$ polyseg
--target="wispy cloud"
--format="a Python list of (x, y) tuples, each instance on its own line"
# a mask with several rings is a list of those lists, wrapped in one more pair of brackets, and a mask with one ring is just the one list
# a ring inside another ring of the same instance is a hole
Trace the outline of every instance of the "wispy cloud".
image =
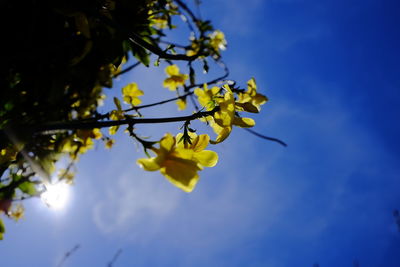
[(179, 194), (171, 190), (166, 190), (166, 187), (161, 184), (157, 175), (147, 175), (145, 174), (141, 177), (134, 177), (132, 170), (128, 173), (123, 171), (119, 173), (114, 183), (110, 185), (103, 199), (93, 207), (93, 219), (99, 229), (104, 233), (117, 235), (130, 233), (130, 238), (137, 236), (137, 233), (142, 232), (144, 226), (157, 230), (159, 224), (175, 210), (179, 198)]

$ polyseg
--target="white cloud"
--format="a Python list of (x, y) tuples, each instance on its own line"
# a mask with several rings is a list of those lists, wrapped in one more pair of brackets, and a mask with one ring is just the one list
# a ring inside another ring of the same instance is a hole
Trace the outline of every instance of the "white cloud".
[(221, 27), (222, 30), (228, 32), (233, 32), (242, 36), (251, 33), (254, 29), (248, 25), (254, 25), (256, 19), (262, 17), (255, 14), (261, 12), (265, 4), (263, 0), (247, 0), (244, 6), (243, 1), (237, 0), (216, 0), (214, 1), (204, 1), (202, 5), (202, 9), (207, 10), (207, 12), (202, 12), (207, 14), (207, 18), (211, 18), (216, 27)]
[[(167, 189), (160, 180), (163, 177), (154, 177), (157, 175), (147, 175), (145, 174), (140, 177), (133, 175), (133, 171), (128, 172), (124, 171), (117, 174), (116, 182), (111, 181), (104, 198), (97, 203), (93, 209), (93, 219), (100, 230), (104, 233), (116, 234), (117, 235), (130, 233), (128, 238), (132, 238), (136, 237), (138, 232), (143, 229), (145, 225), (156, 229), (161, 222), (173, 212), (179, 199), (179, 193)], [(136, 173), (143, 172), (136, 169)]]

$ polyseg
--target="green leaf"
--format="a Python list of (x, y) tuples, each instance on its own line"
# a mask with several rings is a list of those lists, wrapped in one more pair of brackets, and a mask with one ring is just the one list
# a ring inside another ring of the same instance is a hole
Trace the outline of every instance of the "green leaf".
[(3, 235), (5, 232), (5, 227), (3, 222), (0, 218), (0, 240), (3, 240)]
[(23, 176), (15, 173), (12, 173), (11, 175), (14, 182), (16, 182), (23, 178)]
[(135, 44), (132, 44), (132, 52), (135, 57), (143, 64), (147, 67), (149, 67), (150, 61), (150, 57), (148, 53), (147, 53), (145, 49)]
[(160, 63), (160, 58), (159, 56), (155, 62), (154, 61), (154, 66), (158, 67)]
[(210, 21), (208, 20), (206, 21), (198, 21), (197, 23), (200, 31), (204, 32), (211, 31), (213, 30), (213, 26), (212, 26)]
[(9, 111), (13, 109), (14, 105), (10, 100), (9, 102), (7, 102), (4, 106), (5, 110)]
[(58, 153), (50, 153), (41, 158), (38, 158), (38, 162), (42, 168), (45, 172), (45, 173), (49, 174), (49, 175), (55, 171), (55, 163), (58, 159), (59, 155), (56, 154)]
[(189, 127), (188, 126), (188, 131), (194, 133), (196, 132), (196, 130)]
[(113, 98), (114, 103), (116, 106), (118, 110), (122, 110), (121, 104), (119, 99), (116, 97)]
[(31, 196), (35, 195), (36, 193), (36, 189), (33, 183), (29, 182), (25, 182), (21, 184), (18, 187), (22, 192)]

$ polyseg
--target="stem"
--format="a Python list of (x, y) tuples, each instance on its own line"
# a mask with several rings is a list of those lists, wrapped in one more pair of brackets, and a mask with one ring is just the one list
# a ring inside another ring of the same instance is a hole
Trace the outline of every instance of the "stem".
[(186, 11), (191, 18), (193, 22), (197, 25), (197, 23), (199, 20), (194, 14), (191, 10), (185, 3), (180, 0), (175, 0), (175, 1), (180, 7)]
[(29, 128), (33, 130), (33, 132), (39, 133), (41, 132), (57, 130), (71, 130), (84, 129), (103, 128), (107, 127), (124, 125), (147, 124), (164, 123), (185, 121), (198, 119), (199, 118), (212, 115), (219, 110), (219, 106), (210, 111), (200, 112), (187, 116), (172, 117), (162, 118), (127, 118), (123, 120), (103, 121), (88, 122), (82, 121), (74, 121), (63, 123), (56, 123), (44, 125), (34, 126), (29, 127), (24, 126), (24, 129)]
[(138, 62), (134, 63), (134, 64), (130, 66), (118, 73), (113, 76), (112, 78), (115, 78), (119, 76), (128, 72), (136, 67), (141, 64), (141, 62)]
[(74, 246), (70, 251), (66, 252), (64, 256), (61, 260), (57, 266), (57, 267), (61, 267), (68, 258), (80, 248), (80, 244), (78, 244)]
[(254, 135), (263, 139), (279, 143), (280, 144), (285, 147), (287, 147), (287, 144), (279, 139), (271, 137), (266, 136), (259, 133), (253, 130), (246, 128), (242, 128)]
[(124, 112), (128, 112), (130, 111), (137, 110), (145, 108), (152, 107), (158, 105), (164, 104), (170, 102), (175, 101), (177, 100), (193, 94), (195, 92), (189, 92), (187, 93), (177, 97), (172, 98), (157, 102), (149, 104), (138, 106), (128, 109), (124, 110)]
[(119, 249), (115, 254), (112, 259), (108, 264), (107, 267), (112, 267), (122, 252), (122, 249)]
[(190, 46), (186, 46), (171, 42), (163, 40), (160, 40), (160, 44), (161, 43), (168, 45), (173, 45), (175, 47), (183, 49), (186, 49)]

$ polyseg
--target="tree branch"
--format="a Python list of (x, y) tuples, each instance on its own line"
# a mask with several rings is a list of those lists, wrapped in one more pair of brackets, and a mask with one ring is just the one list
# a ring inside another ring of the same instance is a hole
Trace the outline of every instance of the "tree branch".
[(144, 124), (167, 123), (172, 122), (189, 121), (197, 119), (203, 117), (212, 115), (219, 110), (219, 106), (210, 111), (199, 112), (188, 116), (171, 117), (163, 118), (127, 118), (122, 120), (102, 121), (74, 121), (62, 123), (57, 123), (47, 124), (36, 126), (22, 126), (21, 128), (27, 129), (27, 128), (31, 130), (35, 133), (58, 130), (74, 130), (83, 129), (104, 128), (114, 126), (127, 125)]

